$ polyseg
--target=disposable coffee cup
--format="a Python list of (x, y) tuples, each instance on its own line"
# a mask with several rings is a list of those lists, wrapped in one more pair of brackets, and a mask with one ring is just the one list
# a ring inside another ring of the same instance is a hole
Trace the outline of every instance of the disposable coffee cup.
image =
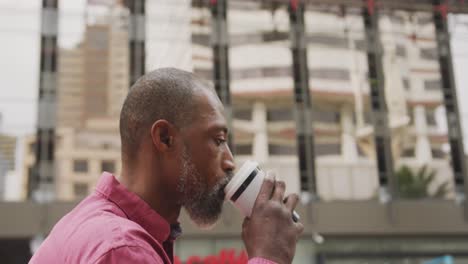
[[(266, 173), (260, 169), (257, 162), (248, 160), (244, 163), (225, 188), (225, 199), (230, 201), (244, 216), (249, 217), (251, 216), (252, 210), (259, 192), (263, 183)], [(295, 222), (299, 221), (300, 217), (294, 210), (292, 217)]]

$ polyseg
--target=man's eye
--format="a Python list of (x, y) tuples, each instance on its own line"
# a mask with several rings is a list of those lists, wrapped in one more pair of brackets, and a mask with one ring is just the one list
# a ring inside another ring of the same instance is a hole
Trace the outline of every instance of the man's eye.
[(226, 142), (226, 140), (221, 138), (216, 138), (215, 141), (218, 146)]

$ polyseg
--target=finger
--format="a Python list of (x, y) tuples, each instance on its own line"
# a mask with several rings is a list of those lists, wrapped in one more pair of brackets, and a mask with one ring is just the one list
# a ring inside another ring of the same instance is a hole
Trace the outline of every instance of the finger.
[(267, 172), (264, 178), (264, 180), (256, 200), (256, 203), (254, 204), (261, 203), (268, 201), (271, 197), (272, 193), (274, 189), (275, 183), (275, 178), (274, 174)]
[(243, 240), (245, 240), (245, 239), (247, 235), (247, 229), (250, 219), (246, 217), (245, 219), (244, 217), (244, 220), (242, 224), (242, 231), (241, 235)]
[(249, 223), (250, 219), (247, 217), (245, 217), (243, 222), (242, 225), (242, 229), (245, 229)]
[(300, 222), (296, 222), (298, 223), (294, 223), (297, 233), (298, 235), (299, 233), (299, 235), (303, 233), (304, 229), (304, 227), (302, 223)]
[(296, 194), (291, 194), (287, 196), (285, 200), (285, 205), (288, 209), (288, 210), (292, 212), (296, 207), (299, 201), (299, 196)]
[(278, 201), (281, 202), (283, 201), (283, 199), (285, 192), (286, 186), (284, 182), (285, 181), (276, 181), (275, 186), (275, 188), (273, 193), (272, 200)]

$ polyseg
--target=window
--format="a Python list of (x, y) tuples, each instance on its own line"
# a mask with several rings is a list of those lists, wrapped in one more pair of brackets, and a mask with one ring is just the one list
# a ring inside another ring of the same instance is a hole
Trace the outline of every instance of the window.
[(263, 42), (282, 41), (286, 40), (290, 37), (288, 32), (285, 32), (274, 31), (270, 32), (265, 32), (262, 34), (263, 40)]
[(398, 15), (391, 15), (390, 18), (392, 23), (397, 24), (400, 26), (404, 24), (405, 23), (405, 19), (402, 16)]
[(234, 109), (234, 119), (245, 120), (252, 120), (252, 109), (246, 108), (243, 109), (241, 108), (237, 109)]
[(437, 50), (434, 48), (424, 48), (420, 50), (420, 56), (422, 59), (431, 60), (437, 60)]
[(430, 91), (440, 91), (442, 85), (440, 80), (425, 80), (424, 83), (424, 89)]
[(112, 145), (111, 144), (106, 142), (107, 143), (102, 143), (101, 146), (102, 149), (107, 150), (111, 149), (112, 147)]
[(404, 149), (402, 153), (402, 157), (414, 157), (415, 155), (415, 149), (413, 148), (409, 148), (411, 149)]
[(328, 48), (337, 48), (346, 49), (348, 46), (348, 41), (346, 38), (342, 37), (334, 36), (329, 33), (315, 33), (313, 34), (309, 34), (307, 37), (307, 43), (312, 44), (324, 45)]
[(311, 78), (322, 79), (332, 80), (349, 81), (350, 79), (350, 73), (347, 69), (333, 68), (314, 68), (316, 69), (311, 69), (309, 70), (309, 74)]
[(407, 116), (408, 115), (410, 119), (410, 124), (414, 124), (414, 108), (412, 107), (408, 107), (408, 112)]
[(297, 151), (295, 147), (293, 146), (286, 145), (274, 144), (270, 143), (268, 146), (268, 150), (270, 155), (297, 155)]
[(317, 156), (332, 155), (340, 155), (341, 153), (341, 145), (338, 143), (317, 143), (319, 144), (315, 144), (315, 153)]
[(115, 162), (113, 161), (102, 161), (101, 164), (101, 171), (104, 171), (114, 173), (115, 171)]
[(88, 193), (88, 184), (84, 183), (75, 183), (73, 186), (73, 191), (75, 196), (80, 197), (86, 196)]
[(254, 78), (277, 77), (286, 77), (291, 76), (291, 68), (289, 67), (254, 67), (256, 68), (240, 69), (235, 69), (231, 71), (232, 80), (241, 80)]
[(30, 166), (27, 168), (28, 178), (29, 179), (33, 179), (34, 175), (34, 170), (32, 166)]
[(446, 157), (446, 152), (445, 154), (443, 150), (436, 148), (435, 148), (431, 149), (431, 150), (433, 158), (441, 159)]
[(362, 39), (358, 39), (354, 41), (354, 44), (357, 50), (362, 51), (367, 51), (367, 44), (366, 40)]
[(29, 149), (30, 153), (36, 153), (36, 151), (37, 143), (35, 142), (33, 142), (29, 144)]
[(209, 80), (211, 80), (213, 77), (213, 73), (211, 69), (207, 69), (195, 68), (193, 73), (199, 77)]
[(432, 25), (434, 23), (433, 20), (432, 16), (431, 15), (427, 15), (421, 16), (423, 15), (418, 15), (418, 16), (417, 20), (419, 25), (424, 26), (430, 24)]
[(252, 155), (253, 151), (253, 147), (252, 144), (237, 144), (239, 145), (235, 145), (235, 154), (238, 155)]
[(434, 111), (427, 109), (426, 112), (426, 116), (427, 124), (430, 125), (434, 126), (437, 125), (436, 117), (435, 115), (435, 111)]
[[(256, 68), (240, 69), (235, 69), (231, 71), (233, 81), (234, 80), (239, 80), (252, 78), (275, 77), (287, 77), (291, 76), (291, 67), (254, 67)], [(349, 71), (345, 69), (335, 68), (316, 68), (310, 70), (311, 77), (315, 78), (328, 79), (349, 80), (350, 76)], [(203, 70), (199, 69), (194, 72), (198, 75), (205, 76), (209, 75)]]
[(373, 122), (373, 116), (371, 111), (365, 111), (364, 114), (364, 120), (365, 124), (372, 124)]
[(264, 36), (260, 35), (250, 34), (252, 33), (248, 33), (244, 34), (233, 34), (230, 36), (230, 40), (231, 46), (240, 46), (248, 44), (259, 43), (265, 42), (264, 41)]
[(336, 123), (340, 122), (340, 112), (333, 111), (329, 111), (317, 109), (318, 110), (314, 110), (314, 120), (315, 122), (330, 123)]
[(268, 109), (267, 112), (267, 120), (270, 121), (287, 121), (294, 120), (293, 110), (290, 108), (274, 108), (272, 109)]
[(397, 56), (402, 57), (406, 57), (407, 53), (406, 55), (406, 48), (402, 45), (398, 45), (397, 43), (396, 47), (396, 51), (395, 51)]
[(73, 171), (76, 172), (88, 172), (88, 161), (86, 160), (75, 160), (73, 164)]
[(210, 45), (210, 37), (208, 34), (202, 33), (192, 33), (192, 42), (193, 44), (197, 44), (202, 46), (206, 46), (209, 47)]
[(410, 90), (410, 83), (408, 79), (407, 78), (403, 78), (402, 80), (404, 88), (406, 89), (404, 90)]

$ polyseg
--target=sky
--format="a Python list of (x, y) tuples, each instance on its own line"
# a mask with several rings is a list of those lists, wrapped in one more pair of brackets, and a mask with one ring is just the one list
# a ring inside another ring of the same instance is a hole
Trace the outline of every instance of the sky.
[[(23, 135), (35, 133), (37, 114), (37, 101), (39, 68), (40, 10), (41, 0), (0, 0), (0, 111), (1, 115), (0, 132), (17, 135)], [(468, 149), (468, 104), (466, 103), (468, 96), (468, 74), (466, 74), (468, 67), (468, 15), (461, 16), (450, 16), (453, 59), (461, 113), (465, 140), (465, 149)], [(169, 41), (157, 41), (158, 35), (170, 36), (172, 37), (184, 35), (189, 37), (188, 33), (179, 34), (181, 29), (186, 32), (187, 28), (176, 28), (170, 19), (163, 23), (156, 23), (161, 26), (148, 26), (149, 39), (154, 43), (148, 51), (149, 68), (159, 67), (162, 63), (168, 66), (169, 62), (167, 56), (172, 51), (180, 56), (179, 60), (182, 68), (190, 68), (189, 47), (182, 45), (174, 45)], [(77, 44), (82, 36), (85, 22), (85, 0), (60, 0), (59, 47), (70, 48)], [(146, 9), (154, 17), (160, 17), (166, 15), (170, 18), (178, 19), (176, 9), (167, 8), (170, 0), (147, 0), (153, 3)], [(163, 13), (160, 8), (155, 8), (156, 2), (168, 5)]]

